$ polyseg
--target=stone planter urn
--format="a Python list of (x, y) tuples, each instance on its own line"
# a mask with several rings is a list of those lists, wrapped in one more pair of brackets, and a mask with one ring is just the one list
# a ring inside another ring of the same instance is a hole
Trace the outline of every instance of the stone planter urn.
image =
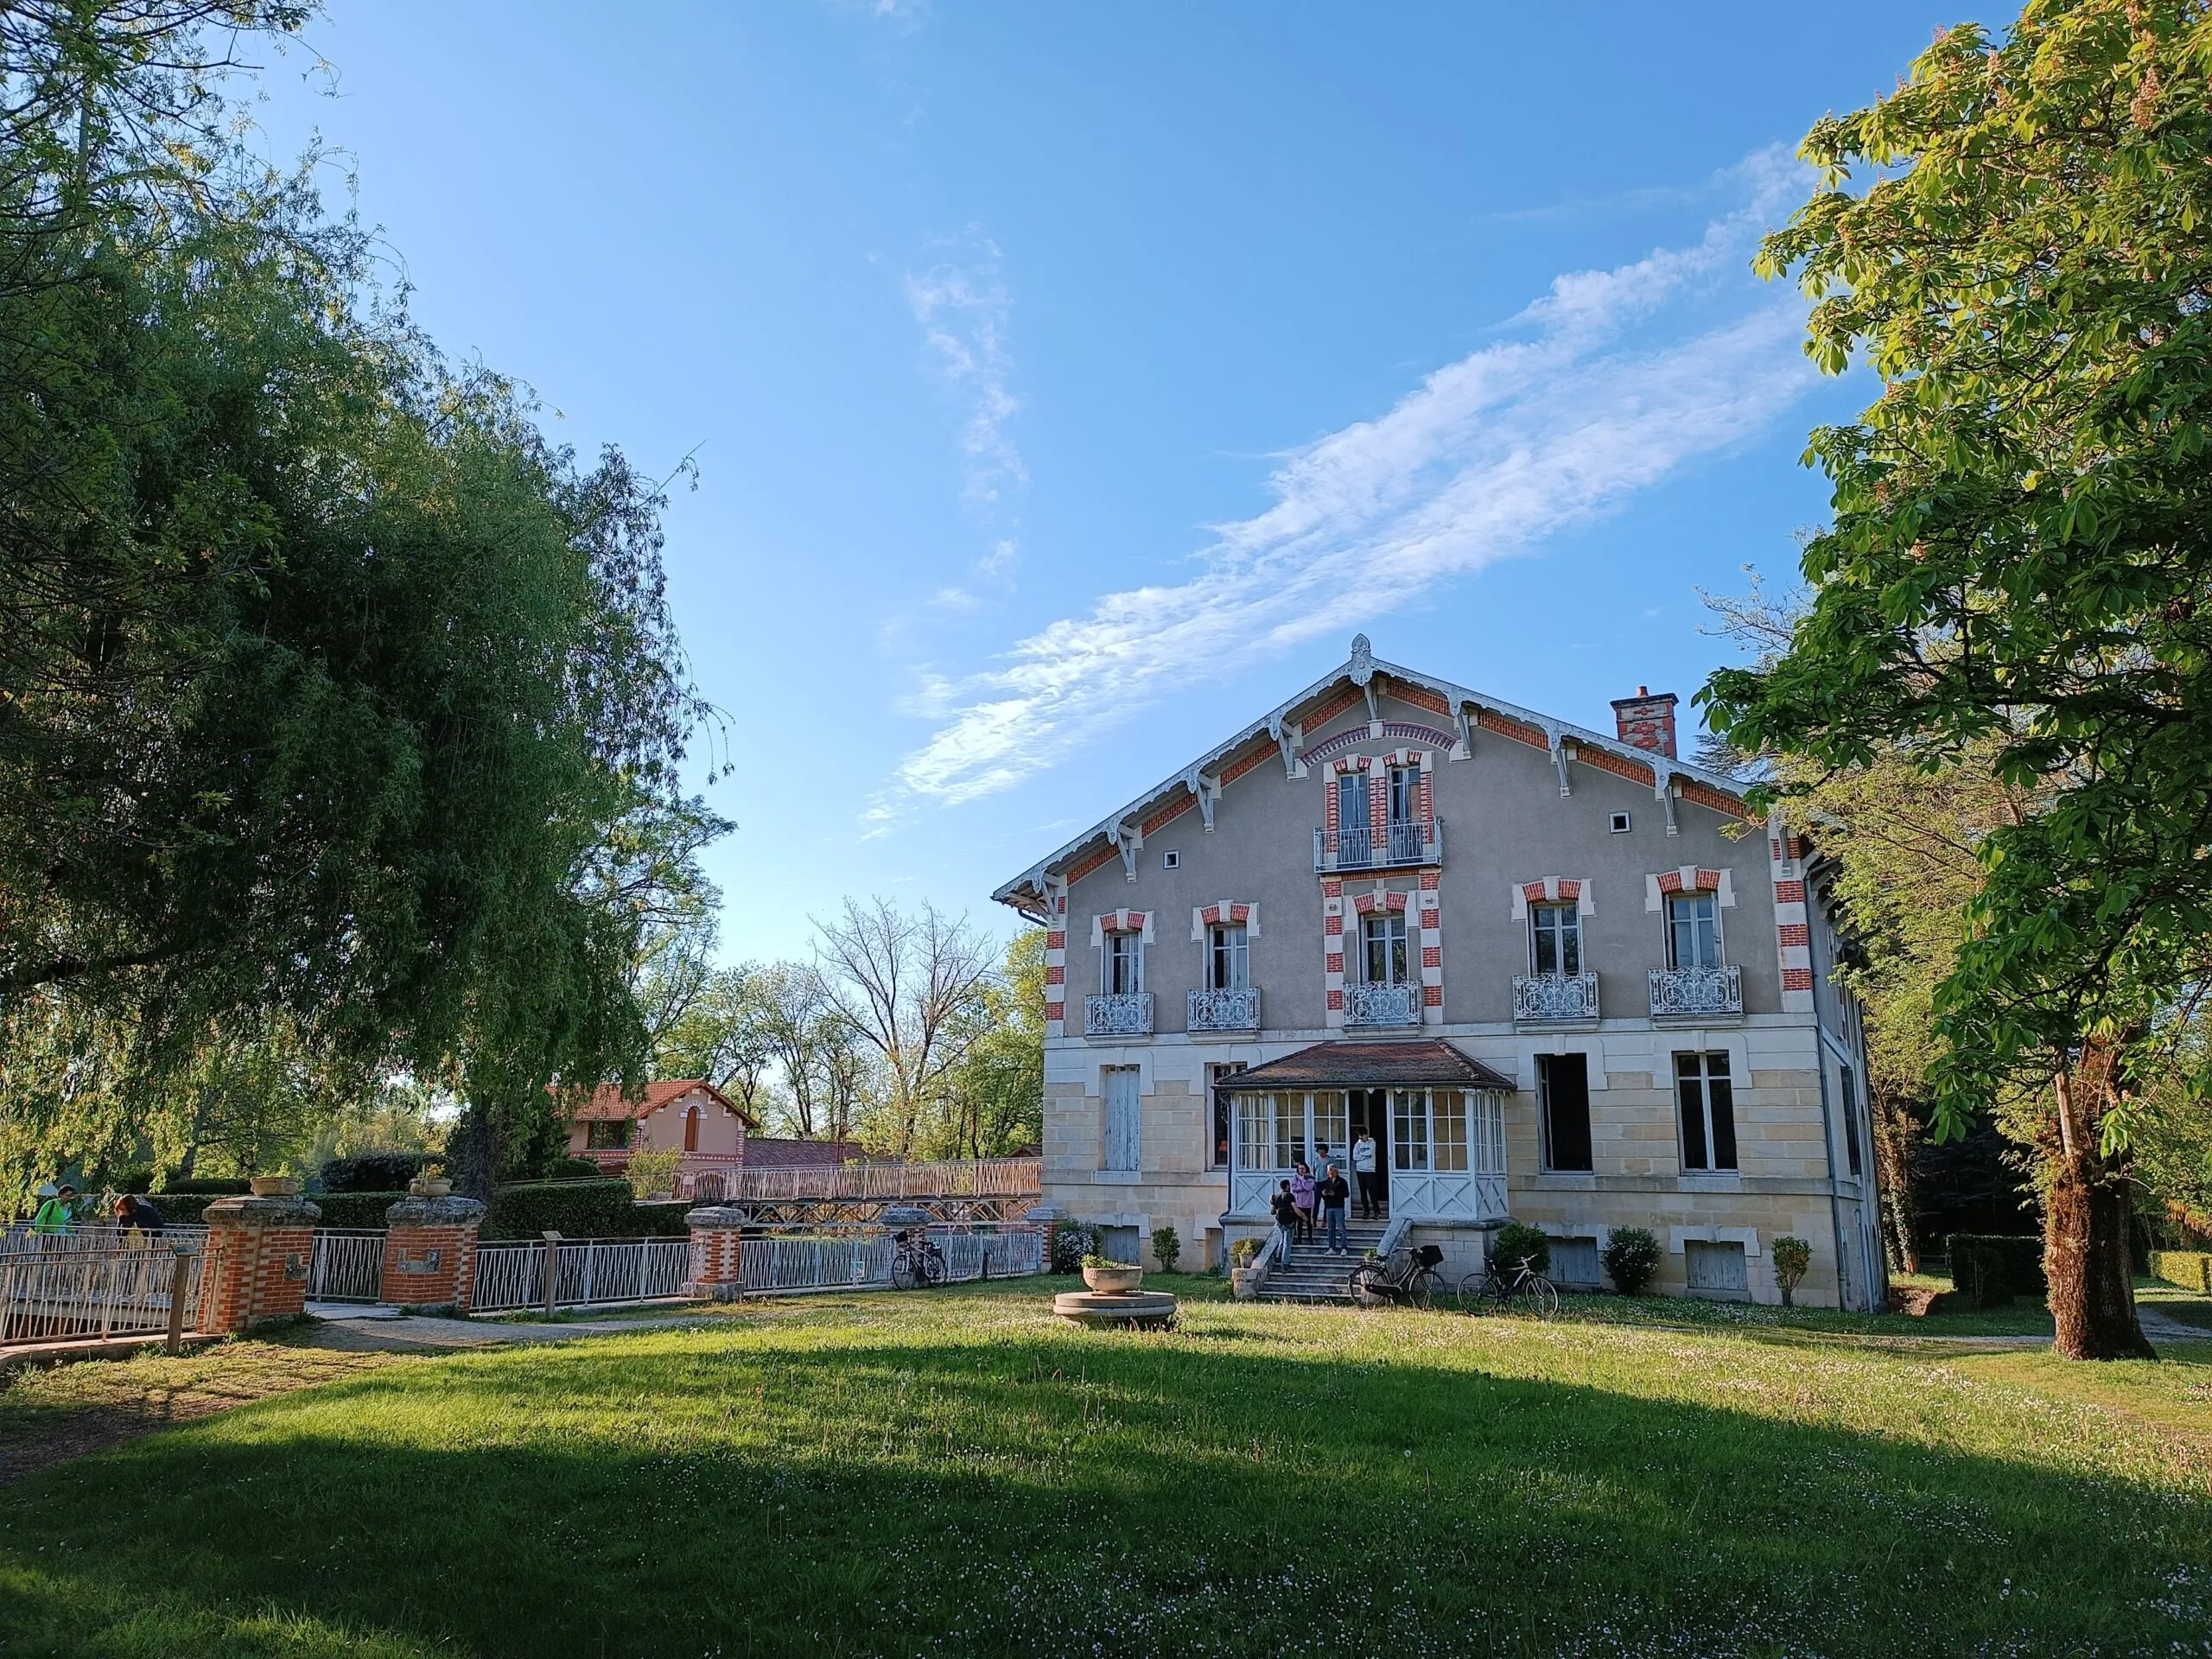
[(253, 1196), (266, 1198), (291, 1198), (299, 1195), (301, 1184), (297, 1178), (287, 1176), (257, 1176), (251, 1179), (251, 1190)]
[(453, 1189), (450, 1179), (441, 1177), (416, 1177), (410, 1182), (408, 1190), (411, 1195), (422, 1198), (442, 1198), (448, 1196)]
[(1082, 1270), (1085, 1284), (1094, 1292), (1109, 1294), (1134, 1293), (1141, 1287), (1143, 1270), (1138, 1267), (1115, 1265), (1095, 1267), (1085, 1265)]
[(1233, 1296), (1237, 1300), (1253, 1300), (1256, 1298), (1264, 1277), (1262, 1270), (1255, 1268), (1236, 1268), (1230, 1270), (1230, 1280)]

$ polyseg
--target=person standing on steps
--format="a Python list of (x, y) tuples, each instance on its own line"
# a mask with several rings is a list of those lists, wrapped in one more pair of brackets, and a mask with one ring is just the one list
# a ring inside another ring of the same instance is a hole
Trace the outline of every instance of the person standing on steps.
[(1325, 1176), (1317, 1188), (1317, 1198), (1321, 1210), (1327, 1249), (1331, 1255), (1341, 1256), (1349, 1255), (1347, 1222), (1350, 1187), (1335, 1163), (1325, 1166)]
[(1279, 1192), (1271, 1201), (1271, 1208), (1278, 1232), (1278, 1265), (1290, 1266), (1300, 1218), (1297, 1205), (1292, 1194), (1290, 1180), (1286, 1179), (1280, 1183)]
[(1351, 1148), (1351, 1162), (1359, 1191), (1362, 1219), (1370, 1221), (1376, 1217), (1377, 1146), (1370, 1133), (1363, 1127)]
[(1310, 1166), (1301, 1161), (1296, 1166), (1290, 1186), (1299, 1220), (1299, 1242), (1311, 1243), (1314, 1236), (1314, 1214), (1316, 1183)]

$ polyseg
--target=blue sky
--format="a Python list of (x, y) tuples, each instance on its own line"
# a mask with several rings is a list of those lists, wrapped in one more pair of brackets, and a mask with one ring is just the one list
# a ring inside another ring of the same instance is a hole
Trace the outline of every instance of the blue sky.
[(1395, 659), (1590, 726), (1639, 683), (1690, 695), (1726, 647), (1703, 634), (1695, 590), (1739, 591), (1746, 563), (1783, 575), (1826, 496), (1798, 460), (1809, 426), (1849, 414), (1865, 387), (1815, 378), (1798, 351), (1802, 301), (1748, 273), (1755, 239), (1806, 193), (1791, 150), (1814, 118), (1878, 97), (1953, 11), (1928, 4), (1629, 6), (892, 3), (594, 6), (335, 0), (308, 44), (270, 66), (259, 118), (272, 151), (336, 146), (434, 338), (536, 386), (555, 434), (588, 453), (611, 441), (657, 474), (696, 454), (701, 486), (676, 494), (666, 520), (671, 593), (701, 686), (730, 714), (736, 771), (710, 797), (741, 828), (712, 854), (730, 957), (802, 953), (810, 922), (849, 893), (931, 899), (1004, 932), (991, 887), (1341, 659), (1356, 629)]

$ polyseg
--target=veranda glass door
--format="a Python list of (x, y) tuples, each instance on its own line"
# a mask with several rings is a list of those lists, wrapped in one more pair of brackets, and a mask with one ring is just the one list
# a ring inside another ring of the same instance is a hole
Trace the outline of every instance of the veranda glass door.
[(1240, 1092), (1233, 1127), (1231, 1212), (1263, 1216), (1281, 1180), (1289, 1179), (1301, 1162), (1307, 1164), (1319, 1180), (1328, 1160), (1349, 1169), (1349, 1132), (1345, 1096), (1341, 1090)]

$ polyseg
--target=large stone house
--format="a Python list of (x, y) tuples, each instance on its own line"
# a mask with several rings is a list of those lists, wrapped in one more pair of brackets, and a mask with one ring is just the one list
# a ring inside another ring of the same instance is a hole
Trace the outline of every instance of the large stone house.
[(1480, 1265), (1491, 1231), (1510, 1217), (1553, 1234), (1555, 1279), (1599, 1284), (1599, 1249), (1613, 1227), (1649, 1227), (1664, 1246), (1660, 1289), (1772, 1301), (1771, 1240), (1793, 1234), (1813, 1247), (1800, 1300), (1866, 1308), (1885, 1297), (1859, 1014), (1830, 980), (1836, 944), (1809, 843), (1780, 818), (1752, 820), (1735, 785), (1677, 756), (1672, 695), (1620, 699), (1615, 733), (1594, 733), (1373, 657), (1361, 637), (1347, 662), (1001, 887), (995, 896), (1046, 929), (1048, 985), (1043, 1198), (1132, 1253), (1171, 1224), (1190, 1258), (1216, 1264), (1234, 1239), (1265, 1233), (1268, 1198), (1298, 1161), (1343, 1157), (1362, 1128), (1374, 1135), (1394, 1230), (1444, 1246), (1452, 1274)]

